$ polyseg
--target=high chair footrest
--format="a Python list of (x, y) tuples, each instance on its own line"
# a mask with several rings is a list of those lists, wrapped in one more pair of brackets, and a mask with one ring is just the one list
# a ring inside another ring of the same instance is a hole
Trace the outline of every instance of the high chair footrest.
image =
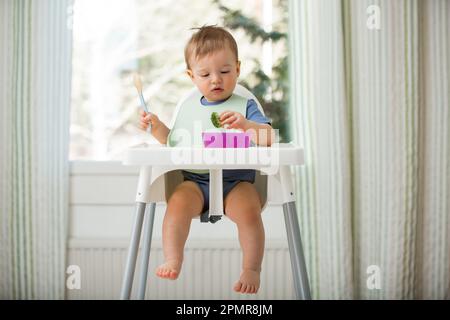
[(223, 217), (220, 215), (211, 215), (209, 218), (209, 219), (211, 223), (215, 223), (221, 219)]
[(215, 223), (221, 219), (223, 217), (220, 215), (209, 215), (209, 211), (206, 212), (201, 214), (200, 216), (200, 220), (202, 223), (206, 223), (210, 222), (211, 223)]
[(208, 223), (209, 221), (209, 212), (207, 211), (203, 213), (200, 216), (200, 221), (203, 223)]

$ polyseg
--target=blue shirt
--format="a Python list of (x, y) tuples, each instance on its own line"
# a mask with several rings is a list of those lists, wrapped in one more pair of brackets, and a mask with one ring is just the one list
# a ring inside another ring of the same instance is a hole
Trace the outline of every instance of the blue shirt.
[[(253, 99), (249, 99), (247, 102), (246, 117), (247, 120), (253, 121), (258, 123), (271, 124), (269, 120), (263, 115), (259, 109), (257, 104)], [(201, 102), (202, 105), (207, 106), (218, 105), (226, 101), (228, 98), (224, 100), (212, 102), (207, 102), (206, 98), (202, 97)]]
[[(247, 169), (242, 169), (238, 170), (223, 170), (223, 180), (226, 181), (237, 181), (235, 180), (254, 182), (255, 178), (255, 170)], [(271, 124), (268, 118), (263, 115), (259, 109), (257, 104), (252, 98), (247, 101), (246, 115), (246, 119), (252, 121), (259, 123), (267, 124)], [(207, 178), (209, 181), (209, 174), (201, 174), (187, 173), (191, 180), (197, 180), (199, 179), (205, 181)], [(203, 96), (200, 103), (205, 107), (213, 105), (218, 105), (222, 103), (228, 99), (223, 100), (214, 102), (208, 102)]]

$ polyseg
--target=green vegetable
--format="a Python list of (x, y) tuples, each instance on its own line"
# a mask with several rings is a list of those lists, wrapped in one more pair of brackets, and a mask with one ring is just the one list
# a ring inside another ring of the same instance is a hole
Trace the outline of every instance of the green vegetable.
[(213, 112), (211, 115), (211, 121), (213, 125), (217, 128), (220, 128), (221, 126), (219, 116), (217, 112)]

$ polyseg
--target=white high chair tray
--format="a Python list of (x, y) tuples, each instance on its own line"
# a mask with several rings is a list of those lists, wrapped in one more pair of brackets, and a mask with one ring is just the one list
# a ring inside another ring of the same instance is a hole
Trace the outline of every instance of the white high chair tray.
[(303, 149), (291, 143), (282, 143), (278, 144), (274, 144), (270, 147), (230, 148), (206, 148), (194, 147), (190, 148), (182, 147), (168, 147), (164, 145), (148, 145), (144, 147), (141, 146), (128, 149), (123, 160), (123, 165), (128, 165), (176, 167), (182, 167), (188, 169), (241, 169), (260, 168), (273, 166), (300, 165), (304, 164), (304, 156)]

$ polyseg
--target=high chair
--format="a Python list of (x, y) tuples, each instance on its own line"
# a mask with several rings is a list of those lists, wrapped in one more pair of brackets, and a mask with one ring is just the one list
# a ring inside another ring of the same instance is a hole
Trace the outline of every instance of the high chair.
[[(297, 299), (311, 299), (310, 291), (297, 214), (290, 166), (303, 164), (303, 150), (297, 146), (289, 144), (274, 144), (270, 147), (230, 148), (202, 148), (194, 147), (190, 148), (180, 147), (171, 148), (164, 145), (151, 145), (147, 147), (129, 148), (123, 161), (124, 165), (141, 165), (138, 183), (136, 199), (136, 214), (132, 230), (122, 285), (120, 299), (130, 299), (142, 227), (145, 219), (138, 292), (138, 299), (144, 299), (146, 286), (155, 207), (157, 202), (167, 202), (176, 186), (183, 181), (181, 169), (208, 169), (210, 173), (210, 203), (209, 210), (200, 217), (201, 222), (217, 222), (223, 215), (223, 200), (222, 169), (256, 169), (255, 186), (264, 204), (263, 211), (269, 202), (276, 204), (282, 204), (284, 216), (293, 275), (295, 295)], [(234, 92), (249, 99), (254, 99), (258, 104), (260, 111), (264, 114), (261, 106), (253, 94), (241, 85), (237, 85)], [(195, 87), (177, 104), (171, 127), (183, 101), (196, 92)]]

